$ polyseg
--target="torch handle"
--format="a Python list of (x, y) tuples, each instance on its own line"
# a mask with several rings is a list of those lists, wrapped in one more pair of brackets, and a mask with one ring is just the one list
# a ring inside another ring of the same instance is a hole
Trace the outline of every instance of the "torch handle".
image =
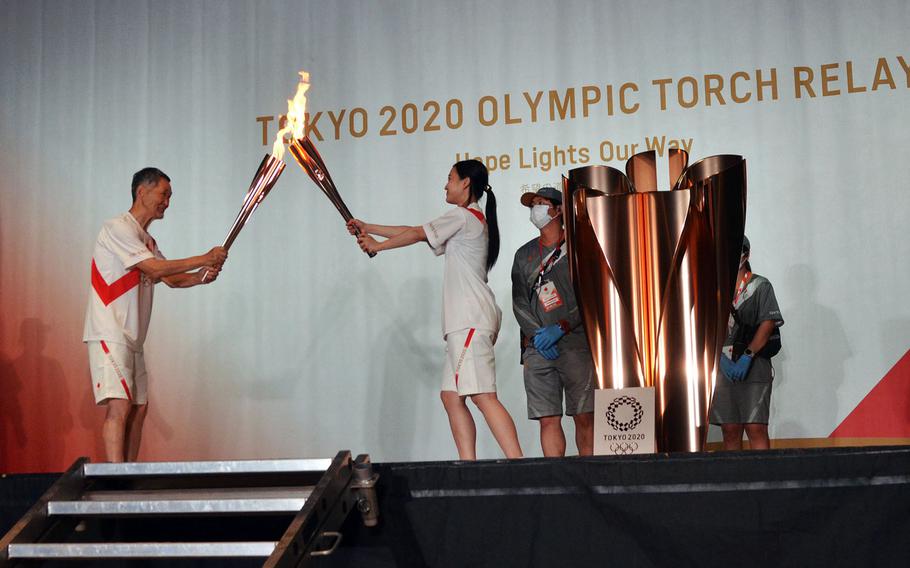
[[(234, 240), (239, 232), (240, 228), (242, 228), (242, 223), (236, 230), (232, 229), (223, 241), (222, 246), (225, 250), (229, 250)], [(210, 271), (207, 270), (203, 275), (202, 280), (203, 283), (207, 281)]]
[[(371, 258), (375, 257), (378, 254), (374, 252), (366, 252), (367, 255)], [(362, 234), (359, 230), (355, 230), (355, 236), (359, 236)]]
[[(344, 203), (339, 197), (337, 202), (333, 199), (331, 200), (334, 205), (339, 212), (346, 223), (354, 218)], [(366, 254), (371, 258), (375, 257), (377, 253), (373, 252), (367, 252)], [(357, 229), (354, 236), (360, 236), (362, 233)]]
[(228, 251), (245, 223), (245, 219), (241, 219), (232, 229), (225, 238), (222, 245)]
[[(354, 218), (352, 214), (336, 190), (331, 193), (324, 191), (324, 192), (346, 223)], [(371, 258), (375, 257), (377, 253), (373, 252), (367, 252), (366, 254)], [(357, 230), (354, 236), (360, 236), (361, 234), (359, 230)]]

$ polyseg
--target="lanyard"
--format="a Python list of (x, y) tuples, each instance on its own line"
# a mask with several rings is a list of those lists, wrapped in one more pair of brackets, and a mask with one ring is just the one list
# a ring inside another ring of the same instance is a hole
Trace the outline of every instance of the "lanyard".
[(542, 285), (543, 277), (558, 261), (561, 257), (565, 243), (565, 237), (556, 244), (556, 248), (545, 258), (543, 256), (543, 248), (542, 243), (538, 239), (538, 246), (540, 262), (540, 265), (537, 278), (534, 287), (538, 288)]
[(733, 301), (733, 307), (737, 306), (740, 297), (752, 275), (751, 271), (747, 271), (744, 275), (737, 288)]

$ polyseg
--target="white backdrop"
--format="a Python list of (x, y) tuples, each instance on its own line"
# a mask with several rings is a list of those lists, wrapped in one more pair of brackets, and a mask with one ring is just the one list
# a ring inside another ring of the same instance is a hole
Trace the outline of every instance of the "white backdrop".
[[(167, 216), (149, 229), (169, 258), (198, 254), (222, 240), (263, 153), (263, 125), (268, 116), (268, 145), (301, 68), (311, 72), (310, 111), (324, 140), (315, 140), (349, 206), (361, 219), (388, 224), (418, 224), (445, 212), (442, 185), (457, 154), (509, 156), (511, 165), (490, 174), (499, 203), (503, 253), (489, 278), (506, 318), (497, 348), (499, 394), (515, 418), (526, 454), (540, 455), (536, 424), (527, 420), (510, 300), (509, 268), (514, 250), (535, 234), (517, 197), (538, 184), (554, 184), (574, 164), (524, 168), (535, 151), (586, 147), (589, 162), (623, 167), (618, 155), (656, 135), (689, 143), (692, 161), (718, 153), (743, 154), (749, 163), (748, 232), (753, 244), (753, 268), (773, 281), (786, 323), (772, 407), (772, 437), (821, 437), (829, 434), (909, 348), (910, 309), (903, 299), (910, 246), (903, 231), (910, 204), (905, 155), (910, 144), (910, 57), (906, 37), (910, 3), (900, 0), (873, 3), (839, 2), (300, 2), (38, 2), (1, 0), (0, 8), (0, 280), (3, 395), (0, 446), (7, 470), (60, 469), (78, 455), (100, 455), (96, 433), (102, 411), (93, 408), (81, 333), (92, 243), (102, 222), (128, 208), (130, 175), (151, 164), (172, 176), (174, 193)], [(219, 282), (187, 291), (159, 289), (146, 352), (153, 380), (143, 459), (268, 457), (330, 455), (341, 448), (370, 453), (375, 461), (445, 459), (456, 456), (438, 394), (443, 345), (439, 333), (442, 264), (423, 245), (366, 259), (347, 235), (340, 217), (293, 161), (236, 243)], [(496, 458), (500, 450), (479, 420), (479, 456)], [(558, 116), (568, 92), (575, 95), (575, 115)], [(439, 131), (424, 131), (434, 106), (440, 105)], [(528, 103), (542, 90), (536, 121)], [(331, 121), (345, 110), (337, 140)], [(704, 93), (722, 82), (720, 97)]]

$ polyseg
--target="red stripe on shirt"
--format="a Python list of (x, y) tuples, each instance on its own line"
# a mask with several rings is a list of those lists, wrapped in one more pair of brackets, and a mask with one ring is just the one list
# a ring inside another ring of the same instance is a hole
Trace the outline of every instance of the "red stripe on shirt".
[(466, 208), (468, 212), (475, 216), (477, 219), (483, 223), (485, 223), (485, 219), (484, 215), (480, 212), (476, 210), (470, 208)]
[(106, 306), (139, 284), (140, 280), (140, 271), (134, 267), (125, 275), (110, 285), (104, 280), (93, 258), (91, 269), (91, 279), (93, 288), (105, 306)]

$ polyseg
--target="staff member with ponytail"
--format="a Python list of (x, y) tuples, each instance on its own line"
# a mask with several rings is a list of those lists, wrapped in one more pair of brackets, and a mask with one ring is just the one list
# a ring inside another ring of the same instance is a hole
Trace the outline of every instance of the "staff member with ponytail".
[[(514, 422), (496, 395), (494, 345), (501, 325), (501, 311), (487, 282), (487, 274), (497, 260), (500, 244), (495, 197), (488, 183), (488, 171), (480, 161), (466, 160), (456, 163), (450, 170), (445, 188), (446, 202), (457, 206), (438, 218), (421, 226), (388, 226), (371, 224), (353, 218), (347, 225), (352, 234), (359, 232), (358, 243), (365, 252), (378, 252), (426, 241), (437, 256), (445, 254), (442, 329), (447, 348), (441, 395), (460, 459), (476, 460), (476, 425), (466, 402), (468, 398), (479, 408), (506, 458), (520, 458), (522, 454)], [(477, 201), (485, 195), (485, 215)], [(378, 242), (370, 234), (387, 238)]]

